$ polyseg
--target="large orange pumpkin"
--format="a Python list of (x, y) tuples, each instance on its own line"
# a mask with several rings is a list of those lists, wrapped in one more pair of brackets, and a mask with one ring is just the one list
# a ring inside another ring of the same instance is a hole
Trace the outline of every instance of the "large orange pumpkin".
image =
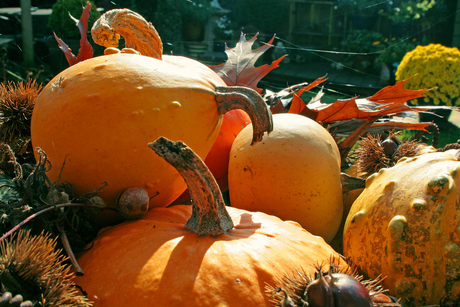
[[(205, 158), (215, 141), (222, 122), (222, 114), (234, 107), (228, 96), (238, 89), (228, 89), (221, 78), (210, 69), (199, 62), (181, 57), (163, 56), (164, 60), (132, 53), (128, 48), (126, 52), (117, 52), (83, 61), (63, 71), (50, 81), (37, 98), (31, 124), (32, 145), (44, 150), (54, 167), (47, 173), (52, 181), (60, 180), (70, 182), (77, 196), (92, 191), (106, 182), (107, 186), (100, 195), (110, 207), (114, 207), (117, 196), (125, 189), (131, 187), (142, 187), (148, 191), (151, 207), (167, 206), (185, 190), (186, 186), (182, 178), (171, 166), (155, 155), (147, 148), (147, 143), (166, 135), (169, 139), (186, 141), (200, 157)], [(245, 88), (240, 90), (238, 95), (253, 95), (258, 101), (260, 111), (252, 111), (259, 116), (270, 116), (269, 112), (261, 97), (255, 91)]]
[(251, 147), (252, 125), (248, 125), (236, 138), (231, 148), (229, 168), (229, 183), (230, 201), (232, 206), (252, 211), (260, 211), (277, 216), (284, 220), (294, 220), (307, 230), (316, 235), (322, 236), (329, 243), (338, 230), (342, 217), (342, 191), (340, 173), (340, 154), (336, 143), (328, 131), (319, 124), (307, 117), (295, 114), (274, 114), (273, 119), (274, 130), (260, 142)]
[(132, 186), (144, 187), (149, 193), (151, 206), (166, 206), (181, 194), (187, 188), (178, 173), (150, 151), (146, 144), (160, 136), (166, 136), (174, 140), (186, 140), (202, 158), (206, 157), (216, 138), (222, 121), (215, 98), (216, 86), (225, 86), (216, 79), (204, 79), (192, 70), (142, 55), (120, 53), (92, 58), (72, 66), (59, 74), (47, 84), (37, 98), (31, 122), (31, 138), (34, 147), (39, 147), (46, 152), (53, 167), (47, 174), (53, 182), (60, 179), (71, 183), (77, 195), (93, 191), (107, 181), (107, 185), (101, 195), (111, 207), (120, 191)]
[(265, 286), (277, 277), (301, 268), (307, 273), (314, 273), (317, 263), (326, 263), (334, 256), (342, 267), (347, 265), (322, 238), (312, 235), (294, 222), (283, 221), (276, 217), (258, 212), (252, 212), (225, 206), (217, 184), (201, 160), (181, 142), (174, 142), (161, 138), (149, 146), (177, 168), (185, 178), (194, 201), (193, 206), (180, 205), (167, 208), (153, 208), (140, 220), (122, 223), (102, 231), (90, 249), (77, 259), (85, 275), (74, 280), (88, 295), (94, 306), (190, 306), (272, 306), (265, 294)]

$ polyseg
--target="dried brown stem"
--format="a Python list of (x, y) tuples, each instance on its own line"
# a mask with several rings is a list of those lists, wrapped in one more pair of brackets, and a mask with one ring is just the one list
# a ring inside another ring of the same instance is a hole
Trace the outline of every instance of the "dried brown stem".
[(233, 223), (225, 207), (225, 203), (217, 183), (209, 170), (200, 157), (181, 141), (175, 142), (169, 140), (161, 136), (154, 142), (148, 144), (148, 146), (175, 168), (181, 175), (184, 179), (188, 187), (193, 203), (192, 215), (185, 225), (187, 229), (200, 236), (216, 236), (226, 233), (233, 228)]
[[(101, 209), (101, 207), (92, 205), (77, 203), (64, 203), (66, 204), (51, 205), (37, 212), (32, 214), (18, 224), (0, 237), (0, 242), (7, 238), (25, 224), (34, 218), (38, 216), (51, 210), (52, 210), (65, 207), (83, 207), (96, 208)], [(111, 208), (106, 208), (109, 209)]]
[(345, 173), (341, 173), (341, 175), (342, 193), (346, 193), (352, 190), (359, 189), (361, 189), (365, 187), (365, 180), (363, 179), (351, 176)]
[(128, 9), (113, 9), (103, 14), (93, 25), (91, 32), (94, 42), (105, 47), (118, 47), (120, 36), (124, 37), (125, 43), (125, 48), (131, 48), (136, 50), (143, 55), (152, 57), (162, 60), (163, 45), (158, 33), (151, 23), (146, 21), (141, 15)]
[(83, 270), (81, 268), (78, 263), (70, 245), (68, 238), (65, 231), (61, 230), (60, 231), (60, 236), (61, 242), (68, 257), (74, 269), (77, 276), (83, 276), (84, 274)]
[(224, 86), (218, 86), (216, 89), (216, 101), (218, 104), (218, 110), (221, 115), (233, 109), (242, 109), (250, 116), (253, 128), (253, 138), (251, 144), (252, 145), (262, 140), (263, 136), (265, 132), (270, 133), (273, 129), (272, 115), (267, 105), (261, 96), (255, 91), (246, 87), (234, 86), (230, 87)]

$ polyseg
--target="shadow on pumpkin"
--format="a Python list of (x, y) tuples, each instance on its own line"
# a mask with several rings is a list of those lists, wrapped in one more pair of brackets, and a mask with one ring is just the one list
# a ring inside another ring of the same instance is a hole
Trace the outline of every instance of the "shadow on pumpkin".
[[(244, 266), (260, 255), (256, 247), (266, 234), (256, 232), (263, 225), (253, 221), (253, 215), (249, 213), (244, 213), (239, 217), (230, 213), (234, 222), (234, 227), (229, 233), (215, 237), (199, 237), (184, 229), (188, 234), (171, 235), (170, 240), (163, 240), (165, 245), (173, 241), (179, 240), (172, 249), (158, 284), (154, 290), (159, 293), (191, 293), (208, 289), (214, 285), (218, 285), (223, 290), (215, 290), (225, 292), (225, 283), (236, 282), (244, 286), (245, 283), (253, 283), (254, 279), (250, 273), (254, 271), (249, 269), (245, 270)], [(270, 275), (266, 274), (265, 276), (257, 276), (258, 279), (269, 279)], [(261, 293), (263, 293), (265, 284), (259, 284)], [(241, 240), (246, 239), (253, 236), (253, 240)], [(171, 304), (174, 300), (174, 296), (171, 296)], [(204, 304), (204, 302), (196, 302)]]
[[(90, 299), (102, 305), (112, 297), (120, 297), (120, 304), (125, 305), (119, 291), (136, 291), (137, 298), (131, 304), (144, 302), (146, 298), (154, 299), (156, 305), (170, 305), (179, 302), (184, 303), (183, 293), (189, 298), (200, 292), (211, 291), (217, 295), (210, 296), (210, 300), (227, 295), (229, 283), (235, 283), (263, 294), (265, 284), (255, 285), (255, 280), (269, 280), (270, 276), (266, 273), (269, 269), (259, 265), (256, 259), (266, 255), (270, 250), (271, 240), (279, 240), (269, 230), (271, 221), (267, 221), (268, 226), (259, 222), (261, 218), (255, 215), (229, 209), (235, 227), (227, 234), (216, 237), (199, 237), (185, 228), (185, 223), (191, 215), (191, 206), (179, 205), (171, 208), (155, 208), (149, 211), (143, 219), (128, 222), (102, 230), (93, 247), (79, 258), (80, 264), (85, 272), (85, 276), (76, 278), (75, 282), (87, 292)], [(190, 302), (191, 305), (199, 306), (208, 303), (201, 302)], [(204, 295), (197, 295), (201, 300)], [(249, 295), (243, 291), (241, 295)], [(122, 290), (118, 285), (124, 285)], [(211, 306), (215, 303), (210, 301)]]

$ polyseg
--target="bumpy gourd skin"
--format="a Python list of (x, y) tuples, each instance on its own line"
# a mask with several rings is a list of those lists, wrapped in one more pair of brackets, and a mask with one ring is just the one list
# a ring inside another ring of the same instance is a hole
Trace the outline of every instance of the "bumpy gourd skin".
[(459, 267), (460, 257), (460, 211), (459, 202), (460, 164), (457, 150), (450, 150), (445, 152), (425, 154), (417, 157), (401, 159), (394, 167), (381, 170), (367, 179), (366, 187), (353, 204), (347, 219), (344, 230), (344, 255), (372, 278), (379, 275), (386, 276), (382, 286), (389, 289), (389, 294), (401, 298), (407, 306), (439, 305), (441, 300), (446, 303), (454, 302), (460, 298), (460, 271)]
[(229, 181), (230, 201), (232, 206), (252, 211), (260, 211), (277, 216), (284, 220), (293, 220), (297, 222), (314, 235), (322, 236), (326, 242), (330, 242), (336, 234), (342, 219), (342, 190), (340, 178), (340, 154), (336, 143), (327, 130), (314, 121), (304, 116), (293, 114), (274, 114), (273, 118), (274, 130), (259, 143), (249, 146), (252, 132), (251, 125), (246, 126), (235, 139), (230, 153), (229, 174)]
[(90, 192), (107, 182), (104, 192), (100, 193), (109, 206), (114, 207), (117, 195), (126, 188), (137, 186), (147, 190), (151, 199), (150, 207), (167, 206), (184, 191), (186, 186), (179, 174), (168, 164), (151, 152), (147, 144), (164, 135), (172, 140), (184, 140), (203, 160), (217, 137), (222, 118), (218, 113), (214, 90), (216, 86), (225, 86), (222, 80), (204, 65), (189, 67), (135, 54), (118, 53), (94, 58), (79, 63), (63, 71), (47, 84), (38, 97), (33, 114), (31, 126), (32, 145), (44, 149), (54, 167), (47, 173), (52, 181), (56, 181), (65, 162), (60, 179), (71, 183), (77, 195)]

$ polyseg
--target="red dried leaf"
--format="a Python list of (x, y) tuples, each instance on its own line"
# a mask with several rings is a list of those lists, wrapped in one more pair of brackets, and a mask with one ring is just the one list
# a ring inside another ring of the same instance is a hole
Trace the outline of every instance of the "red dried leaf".
[(209, 67), (212, 69), (221, 77), (228, 86), (243, 86), (251, 88), (261, 93), (263, 89), (257, 88), (258, 82), (272, 70), (277, 67), (278, 67), (279, 63), (286, 55), (283, 56), (269, 65), (267, 64), (257, 67), (254, 66), (256, 61), (264, 52), (270, 48), (275, 36), (267, 43), (253, 51), (252, 46), (257, 37), (257, 33), (251, 40), (246, 40), (245, 35), (242, 33), (238, 42), (234, 48), (230, 48), (226, 47), (225, 53), (227, 54), (228, 58), (226, 62), (222, 64)]
[(385, 130), (392, 129), (396, 129), (415, 130), (420, 130), (428, 132), (425, 128), (432, 123), (428, 122), (416, 123), (403, 122), (387, 121), (389, 122), (384, 122), (374, 123), (371, 128), (380, 127), (385, 127)]
[(280, 101), (279, 103), (270, 106), (270, 110), (272, 114), (285, 113), (287, 112), (287, 110)]
[(325, 76), (318, 79), (304, 87), (298, 91), (293, 95), (292, 101), (288, 113), (302, 114), (306, 108), (306, 104), (305, 103), (300, 97), (305, 91), (308, 91), (313, 88), (325, 81), (328, 79)]
[(87, 22), (89, 18), (91, 8), (91, 4), (88, 0), (86, 7), (83, 10), (82, 14), (79, 20), (75, 18), (69, 14), (69, 15), (76, 23), (79, 29), (81, 37), (80, 42), (80, 47), (77, 57), (72, 52), (72, 51), (64, 41), (57, 37), (55, 33), (54, 34), (55, 38), (59, 44), (59, 48), (63, 51), (70, 66), (71, 66), (79, 62), (93, 57), (93, 50), (90, 44), (87, 39), (87, 31), (88, 27)]
[(396, 82), (394, 86), (388, 86), (382, 89), (372, 96), (367, 98), (369, 100), (377, 103), (384, 104), (390, 103), (395, 104), (402, 104), (410, 100), (418, 98), (423, 96), (423, 94), (433, 89), (412, 90), (404, 88), (404, 83), (411, 78), (408, 79)]
[(318, 85), (327, 79), (322, 77), (305, 87), (301, 89), (292, 97), (289, 110), (283, 107), (272, 107), (272, 112), (284, 112), (300, 114), (306, 116), (324, 124), (355, 119), (374, 120), (383, 116), (392, 116), (406, 112), (412, 111), (417, 112), (440, 108), (444, 109), (449, 108), (444, 106), (440, 107), (435, 106), (413, 107), (406, 104), (407, 101), (413, 99), (421, 97), (431, 89), (415, 90), (404, 89), (403, 85), (407, 80), (397, 82), (394, 86), (387, 86), (372, 96), (365, 99), (357, 99), (356, 97), (344, 100), (338, 100), (331, 104), (324, 104), (319, 101), (307, 104), (299, 97), (302, 93)]
[(54, 36), (58, 43), (60, 49), (63, 51), (66, 58), (70, 66), (74, 65), (74, 64), (78, 63), (77, 57), (70, 51), (72, 51), (64, 41), (62, 40), (53, 32)]
[(338, 100), (334, 103), (329, 105), (325, 108), (319, 111), (316, 121), (324, 123), (327, 123), (352, 119), (361, 119), (372, 118), (378, 116), (383, 112), (379, 111), (364, 111), (360, 110), (356, 103), (356, 98), (355, 97), (345, 100)]

